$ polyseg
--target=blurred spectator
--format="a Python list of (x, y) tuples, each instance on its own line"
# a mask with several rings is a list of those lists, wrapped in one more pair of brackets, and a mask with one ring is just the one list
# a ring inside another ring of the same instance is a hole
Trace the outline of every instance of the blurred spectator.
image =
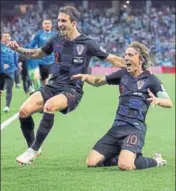
[[(132, 9), (131, 11), (127, 10), (121, 10), (121, 13), (119, 17), (113, 14), (112, 9), (90, 9), (85, 11), (84, 9), (80, 7), (82, 18), (79, 23), (80, 27), (80, 30), (96, 40), (100, 45), (101, 47), (105, 49), (109, 52), (120, 55), (125, 50), (127, 45), (133, 41), (136, 40), (146, 44), (146, 46), (150, 47), (151, 55), (153, 59), (153, 63), (157, 65), (166, 65), (170, 66), (175, 65), (175, 7), (163, 6), (157, 7), (159, 8), (151, 7), (147, 13), (141, 8)], [(42, 10), (38, 9), (37, 5), (28, 8), (26, 12), (23, 16), (15, 18), (10, 21), (6, 20), (2, 20), (1, 24), (1, 28), (5, 31), (10, 31), (12, 35), (17, 41), (23, 45), (27, 44), (30, 40), (30, 37), (35, 33), (40, 30), (41, 21), (46, 18), (53, 19), (54, 26), (57, 27), (57, 16), (59, 8), (59, 5), (53, 4), (46, 8), (48, 9)], [(96, 61), (91, 62), (91, 64), (95, 65)], [(105, 66), (111, 66), (107, 63), (104, 63)]]

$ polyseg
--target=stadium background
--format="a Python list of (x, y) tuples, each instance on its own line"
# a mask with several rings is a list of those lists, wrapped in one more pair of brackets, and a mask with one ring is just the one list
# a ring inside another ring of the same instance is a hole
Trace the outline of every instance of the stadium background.
[[(86, 191), (113, 191), (117, 190), (128, 191), (138, 190), (147, 191), (171, 191), (175, 190), (174, 180), (175, 168), (175, 151), (174, 147), (175, 143), (175, 1), (110, 1), (87, 0), (71, 1), (27, 1), (1, 1), (1, 32), (7, 31), (11, 33), (13, 39), (18, 41), (22, 47), (30, 41), (31, 36), (41, 29), (41, 21), (46, 18), (52, 18), (55, 29), (57, 24), (57, 15), (60, 6), (67, 5), (71, 5), (75, 6), (80, 10), (82, 15), (79, 25), (80, 30), (96, 40), (101, 46), (109, 52), (116, 54), (121, 55), (128, 44), (135, 40), (139, 41), (145, 44), (149, 47), (153, 63), (152, 69), (164, 83), (174, 103), (173, 109), (167, 110), (157, 108), (151, 109), (147, 122), (151, 128), (149, 128), (144, 153), (150, 155), (155, 151), (162, 151), (168, 160), (169, 165), (163, 168), (134, 172), (121, 172), (116, 170), (116, 168), (86, 169), (85, 164), (85, 160), (89, 151), (98, 138), (102, 136), (110, 126), (115, 112), (116, 98), (116, 88), (111, 89), (104, 87), (95, 91), (92, 87), (86, 85), (84, 89), (85, 96), (78, 110), (66, 117), (59, 114), (55, 127), (44, 145), (44, 154), (36, 162), (32, 167), (19, 168), (16, 164), (14, 159), (25, 147), (17, 121), (14, 122), (1, 132), (2, 143), (1, 158), (2, 160), (1, 165), (2, 191), (30, 190), (69, 191), (77, 191), (81, 190)], [(6, 120), (18, 111), (19, 106), (27, 97), (23, 92), (22, 88), (18, 89), (14, 87), (11, 113), (5, 114), (1, 111), (1, 122)], [(100, 62), (94, 57), (90, 64), (93, 74), (107, 74), (114, 70), (108, 62)], [(38, 113), (35, 117), (38, 124), (41, 117)], [(1, 109), (4, 105), (4, 96), (1, 101)], [(170, 74), (159, 74), (161, 73), (172, 73)], [(67, 136), (69, 132), (69, 141)]]

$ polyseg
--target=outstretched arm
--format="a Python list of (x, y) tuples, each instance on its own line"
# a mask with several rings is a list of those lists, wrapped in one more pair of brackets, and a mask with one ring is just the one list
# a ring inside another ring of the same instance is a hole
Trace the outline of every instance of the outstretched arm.
[(74, 80), (79, 80), (84, 81), (93, 86), (99, 87), (100, 86), (107, 84), (105, 76), (101, 77), (91, 75), (85, 74), (76, 74), (78, 75), (73, 75), (71, 79)]
[(150, 98), (146, 99), (151, 102), (149, 103), (153, 105), (158, 105), (162, 107), (169, 108), (173, 107), (172, 106), (172, 102), (167, 93), (168, 92), (163, 91), (159, 91), (157, 94), (157, 98), (150, 90), (151, 89), (148, 89), (148, 93)]
[(111, 54), (109, 54), (106, 59), (107, 61), (111, 63), (114, 67), (126, 68), (125, 60), (121, 57)]
[(33, 59), (37, 58), (41, 58), (46, 56), (48, 55), (44, 52), (43, 52), (41, 48), (35, 49), (31, 49), (20, 47), (16, 41), (11, 41), (6, 45), (8, 46), (15, 51), (21, 54), (27, 58), (35, 58)]

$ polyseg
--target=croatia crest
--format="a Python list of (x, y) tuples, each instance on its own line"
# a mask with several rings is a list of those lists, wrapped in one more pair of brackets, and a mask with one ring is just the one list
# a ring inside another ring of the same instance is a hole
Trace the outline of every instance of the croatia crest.
[(141, 89), (145, 83), (143, 80), (139, 80), (138, 82), (137, 80), (137, 85), (138, 89)]
[(78, 55), (81, 55), (83, 52), (85, 48), (83, 45), (77, 45), (77, 47), (76, 47)]

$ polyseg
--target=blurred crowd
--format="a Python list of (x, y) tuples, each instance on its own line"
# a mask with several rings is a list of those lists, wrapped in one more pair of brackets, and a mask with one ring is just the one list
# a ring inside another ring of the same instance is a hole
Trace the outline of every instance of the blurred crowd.
[[(139, 41), (143, 43), (150, 48), (150, 52), (154, 65), (175, 66), (175, 7), (170, 7), (167, 6), (158, 8), (152, 7), (148, 12), (144, 11), (137, 11), (139, 12), (131, 11), (121, 10), (119, 17), (113, 13), (111, 9), (89, 9), (85, 11), (82, 7), (78, 7), (82, 15), (81, 19), (79, 23), (80, 30), (89, 36), (93, 38), (100, 44), (102, 48), (109, 52), (117, 54), (121, 56), (128, 44), (135, 40)], [(42, 9), (36, 5), (32, 7), (28, 7), (26, 13), (19, 17), (16, 17), (11, 20), (1, 20), (1, 27), (3, 31), (10, 31), (14, 39), (18, 41), (22, 45), (27, 44), (30, 40), (32, 35), (38, 32), (41, 28), (41, 24), (42, 20), (48, 18), (53, 20), (53, 24), (57, 29), (57, 18), (59, 7), (58, 5), (51, 5), (46, 9)], [(93, 59), (91, 63), (93, 65), (98, 65), (97, 59)], [(110, 65), (108, 63), (104, 62), (105, 67)]]

